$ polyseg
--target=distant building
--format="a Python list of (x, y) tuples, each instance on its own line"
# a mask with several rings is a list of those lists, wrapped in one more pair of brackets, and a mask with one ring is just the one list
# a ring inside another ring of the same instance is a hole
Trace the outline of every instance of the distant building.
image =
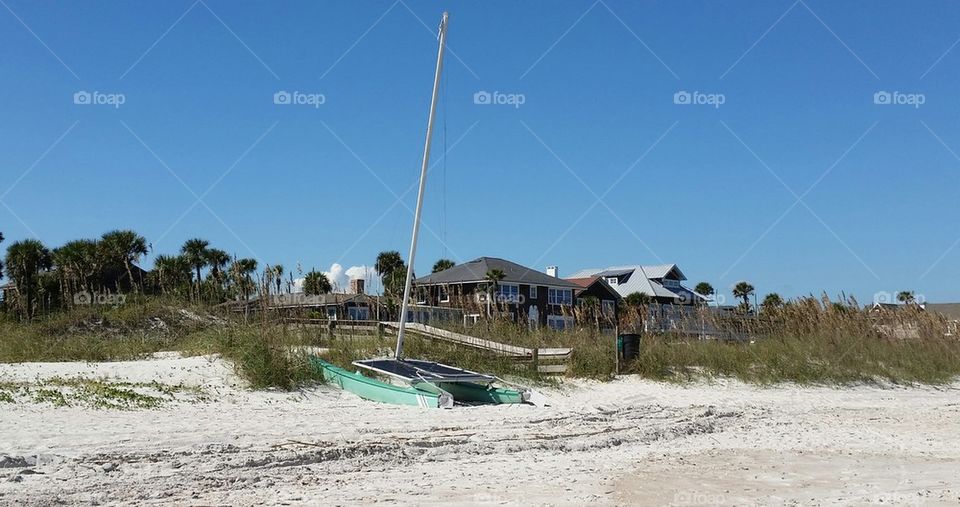
[(597, 276), (590, 278), (570, 278), (566, 280), (582, 287), (575, 291), (575, 299), (582, 308), (590, 298), (595, 298), (598, 304), (596, 319), (600, 329), (615, 329), (619, 320), (619, 310), (622, 304), (622, 296), (602, 277)]
[[(505, 317), (515, 321), (527, 321), (532, 326), (547, 326), (554, 329), (565, 329), (574, 325), (574, 315), (575, 293), (583, 289), (581, 285), (499, 258), (482, 257), (415, 280), (416, 304), (464, 309), (465, 316), (474, 319), (487, 315)], [(492, 287), (493, 283), (486, 275), (497, 269), (505, 276)], [(558, 271), (554, 265), (550, 270), (554, 276)]]
[(676, 264), (664, 264), (662, 265), (639, 265), (617, 266), (600, 269), (585, 269), (571, 275), (569, 279), (584, 279), (603, 278), (622, 298), (634, 293), (644, 293), (651, 297), (655, 302), (662, 304), (685, 305), (694, 305), (706, 302), (706, 298), (683, 286), (681, 282), (688, 280)]

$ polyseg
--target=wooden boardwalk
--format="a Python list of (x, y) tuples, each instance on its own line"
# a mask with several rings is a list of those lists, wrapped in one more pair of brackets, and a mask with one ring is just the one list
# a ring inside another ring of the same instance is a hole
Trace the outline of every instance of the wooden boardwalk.
[[(498, 355), (512, 358), (521, 361), (532, 361), (536, 363), (539, 371), (543, 373), (562, 373), (566, 371), (567, 367), (566, 363), (569, 359), (572, 352), (571, 348), (540, 348), (534, 349), (507, 344), (454, 332), (419, 323), (407, 323), (407, 331), (428, 338), (486, 351)], [(285, 322), (324, 325), (334, 323), (338, 329), (350, 329), (355, 330), (377, 328), (397, 332), (399, 328), (399, 322), (359, 321), (329, 321), (325, 319), (295, 318), (284, 318)]]
[[(564, 373), (567, 368), (566, 362), (570, 356), (573, 349), (565, 348), (542, 348), (534, 349), (501, 343), (450, 331), (419, 323), (406, 323), (407, 331), (416, 333), (426, 337), (470, 347), (490, 352), (497, 355), (510, 357), (520, 360), (530, 360), (536, 362), (539, 371), (543, 373)], [(383, 322), (382, 325), (393, 330), (399, 330), (399, 323), (393, 322)], [(562, 363), (560, 364), (541, 364), (541, 362), (552, 363)]]

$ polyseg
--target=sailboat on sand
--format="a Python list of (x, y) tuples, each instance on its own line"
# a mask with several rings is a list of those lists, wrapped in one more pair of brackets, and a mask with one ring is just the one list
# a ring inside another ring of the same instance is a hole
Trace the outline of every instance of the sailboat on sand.
[(439, 47), (420, 176), (418, 192), (396, 347), (392, 358), (355, 361), (353, 365), (394, 381), (386, 382), (338, 367), (316, 357), (312, 359), (327, 381), (368, 400), (395, 404), (437, 408), (452, 408), (455, 402), (468, 403), (520, 403), (543, 404), (544, 398), (537, 392), (521, 387), (494, 387), (505, 382), (496, 377), (430, 361), (405, 358), (402, 353), (407, 324), (414, 265), (430, 156), (431, 143), (445, 49), (449, 15), (444, 11), (439, 28)]

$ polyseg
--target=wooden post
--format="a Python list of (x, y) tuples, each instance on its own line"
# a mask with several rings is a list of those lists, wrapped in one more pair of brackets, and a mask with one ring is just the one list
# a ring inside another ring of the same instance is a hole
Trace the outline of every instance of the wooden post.
[(539, 375), (539, 347), (535, 347), (532, 351), (532, 361), (534, 370), (537, 375)]
[(619, 362), (619, 335), (620, 337), (619, 328), (619, 320), (615, 325), (614, 341), (615, 363), (615, 375), (620, 375)]

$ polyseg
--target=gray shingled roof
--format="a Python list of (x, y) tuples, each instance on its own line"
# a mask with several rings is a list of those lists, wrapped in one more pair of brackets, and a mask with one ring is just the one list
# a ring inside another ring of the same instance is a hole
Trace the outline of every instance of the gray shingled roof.
[(486, 281), (486, 273), (491, 270), (499, 269), (506, 275), (501, 282), (534, 285), (538, 285), (577, 289), (582, 287), (563, 279), (550, 276), (546, 274), (500, 258), (482, 257), (477, 259), (461, 264), (440, 272), (416, 279), (413, 283), (420, 285), (456, 284)]

